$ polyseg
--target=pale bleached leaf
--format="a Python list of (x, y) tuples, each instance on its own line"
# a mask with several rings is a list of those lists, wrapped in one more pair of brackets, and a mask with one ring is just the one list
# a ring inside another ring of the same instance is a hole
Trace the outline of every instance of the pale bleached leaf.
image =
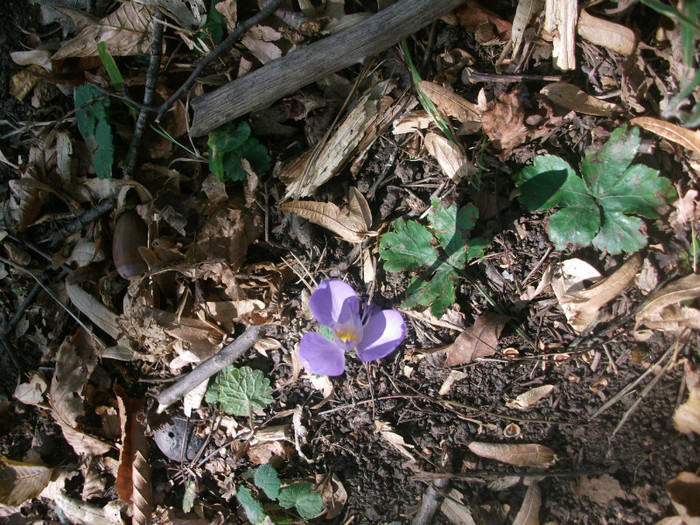
[(513, 525), (540, 525), (539, 514), (541, 503), (541, 493), (536, 483), (533, 483), (527, 490), (521, 506), (512, 524)]
[(156, 7), (141, 4), (128, 0), (109, 15), (100, 20), (98, 24), (86, 27), (75, 37), (62, 46), (52, 57), (53, 61), (73, 57), (98, 56), (97, 43), (101, 41), (105, 43), (107, 52), (113, 56), (123, 56), (149, 53), (152, 28), (152, 18)]
[(645, 325), (649, 328), (674, 332), (679, 332), (687, 328), (695, 329), (700, 328), (700, 311), (694, 308), (683, 306), (679, 303), (700, 297), (700, 274), (691, 274), (672, 282), (650, 296), (646, 304), (637, 315), (635, 329)]
[(356, 214), (351, 211), (345, 212), (341, 210), (338, 206), (332, 203), (326, 203), (314, 201), (291, 201), (282, 205), (282, 211), (295, 214), (327, 229), (335, 233), (342, 239), (349, 242), (358, 243), (363, 241), (368, 237), (377, 235), (377, 233), (367, 229), (364, 217), (360, 214)]
[(543, 11), (545, 4), (545, 0), (519, 0), (514, 18), (511, 32), (512, 52), (512, 56), (515, 57), (519, 51), (521, 46), (525, 30), (532, 20)]
[(480, 123), (480, 111), (478, 105), (468, 101), (450, 89), (432, 82), (422, 80), (418, 82), (418, 87), (439, 109), (449, 116), (454, 118), (461, 123)]
[(631, 120), (630, 123), (641, 127), (696, 153), (700, 156), (700, 130), (691, 130), (675, 124), (651, 117), (638, 117)]
[(519, 395), (514, 399), (506, 403), (506, 407), (513, 408), (520, 410), (527, 410), (531, 408), (541, 400), (548, 396), (554, 388), (554, 385), (543, 385), (529, 390)]
[(557, 82), (548, 85), (541, 89), (541, 93), (558, 105), (566, 109), (585, 114), (597, 116), (609, 117), (621, 110), (617, 105), (594, 97), (586, 93), (576, 86), (565, 82)]
[(368, 202), (362, 193), (355, 187), (350, 187), (348, 193), (348, 206), (352, 215), (362, 217), (366, 231), (370, 230), (373, 222), (372, 215)]
[(688, 399), (682, 404), (676, 408), (673, 417), (674, 424), (677, 430), (682, 433), (687, 434), (695, 433), (700, 435), (700, 374), (686, 361), (686, 370), (685, 379), (689, 394)]
[(115, 339), (118, 339), (121, 332), (119, 325), (118, 316), (89, 293), (82, 289), (79, 285), (71, 283), (67, 280), (65, 286), (67, 294), (74, 306), (100, 328)]
[(427, 150), (438, 162), (442, 170), (452, 181), (457, 182), (463, 178), (468, 178), (477, 169), (469, 162), (463, 149), (458, 145), (439, 134), (430, 132), (426, 135), (424, 143)]
[(580, 13), (578, 23), (578, 32), (579, 36), (592, 43), (612, 50), (622, 55), (627, 56), (632, 55), (636, 48), (636, 38), (634, 32), (629, 28), (617, 23), (595, 17), (591, 15), (583, 9)]
[(553, 464), (556, 460), (556, 455), (552, 449), (543, 445), (537, 444), (495, 444), (473, 441), (467, 447), (475, 454), (482, 457), (521, 467), (547, 467)]

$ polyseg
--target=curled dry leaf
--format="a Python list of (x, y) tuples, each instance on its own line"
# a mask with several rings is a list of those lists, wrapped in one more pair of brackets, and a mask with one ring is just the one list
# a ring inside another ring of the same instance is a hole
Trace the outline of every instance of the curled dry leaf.
[(669, 495), (674, 506), (686, 525), (697, 525), (700, 521), (700, 476), (690, 472), (681, 472), (674, 478), (667, 483), (666, 488)]
[(700, 329), (700, 310), (690, 307), (680, 305), (679, 303), (700, 297), (700, 274), (691, 274), (670, 283), (652, 295), (643, 309), (637, 314), (635, 330), (642, 326), (658, 330), (662, 330), (675, 333), (679, 333), (686, 329)]
[(513, 525), (540, 525), (539, 514), (541, 503), (541, 492), (536, 483), (534, 483), (528, 487), (522, 504), (512, 524)]
[(621, 110), (617, 105), (597, 98), (589, 95), (576, 86), (565, 82), (557, 82), (548, 85), (541, 89), (540, 93), (548, 98), (558, 105), (570, 110), (585, 114), (597, 116), (609, 117)]
[(506, 407), (513, 408), (520, 410), (527, 410), (531, 408), (541, 400), (548, 396), (554, 388), (554, 385), (543, 385), (527, 391), (519, 395), (513, 400), (506, 403)]
[(612, 274), (586, 289), (577, 291), (567, 291), (562, 296), (558, 296), (559, 302), (571, 326), (579, 334), (597, 320), (602, 308), (616, 297), (634, 278), (641, 267), (642, 259), (641, 255), (637, 253), (629, 258), (625, 263)]
[(19, 384), (14, 391), (13, 397), (22, 403), (30, 405), (40, 405), (44, 403), (44, 394), (48, 388), (48, 384), (45, 378), (39, 373), (34, 373), (28, 382)]
[(347, 502), (348, 495), (346, 490), (342, 483), (336, 474), (324, 475), (316, 474), (316, 482), (320, 493), (323, 499), (324, 507), (326, 511), (325, 519), (330, 520), (340, 515)]
[(348, 242), (359, 243), (369, 237), (376, 236), (377, 232), (371, 230), (372, 219), (370, 210), (366, 198), (355, 188), (350, 189), (348, 211), (343, 211), (336, 205), (332, 203), (325, 203), (314, 201), (290, 201), (281, 206), (282, 211), (298, 215), (335, 233), (342, 239)]
[(494, 313), (486, 313), (479, 317), (474, 324), (463, 331), (452, 344), (430, 352), (430, 360), (435, 365), (447, 368), (470, 363), (480, 357), (488, 357), (494, 355), (501, 332), (507, 321), (507, 317)]
[(427, 150), (438, 162), (442, 170), (453, 182), (458, 182), (463, 178), (469, 178), (477, 169), (469, 162), (463, 149), (459, 145), (436, 133), (431, 132), (426, 135), (424, 143)]
[(150, 475), (150, 464), (148, 460), (148, 442), (145, 435), (145, 425), (142, 419), (144, 415), (142, 410), (143, 404), (141, 400), (130, 399), (119, 385), (115, 385), (121, 422), (121, 438), (122, 444), (120, 453), (118, 473), (115, 485), (119, 497), (130, 506), (133, 514), (132, 523), (140, 525), (150, 523), (153, 505)]
[(49, 483), (53, 470), (44, 466), (31, 464), (12, 460), (3, 456), (0, 460), (0, 504), (11, 506), (18, 506), (30, 499), (37, 497)]
[(658, 119), (650, 117), (637, 117), (630, 121), (632, 125), (636, 125), (641, 127), (696, 153), (700, 156), (700, 130), (692, 130)]
[(442, 111), (449, 116), (454, 118), (464, 125), (469, 125), (469, 132), (474, 133), (480, 129), (480, 113), (478, 105), (468, 101), (453, 91), (438, 84), (423, 80), (418, 82), (418, 88)]
[(472, 452), (478, 456), (521, 467), (550, 467), (556, 460), (556, 456), (554, 452), (551, 448), (537, 444), (494, 444), (474, 441), (467, 446)]
[(675, 410), (673, 417), (674, 425), (678, 431), (685, 434), (689, 434), (693, 432), (700, 435), (700, 374), (687, 362), (685, 375), (686, 383), (689, 393), (688, 399)]
[(97, 24), (86, 27), (75, 37), (61, 47), (52, 57), (53, 61), (73, 57), (98, 56), (96, 42), (105, 42), (107, 52), (113, 56), (123, 56), (149, 53), (152, 28), (152, 18), (156, 7), (144, 5), (133, 1), (127, 1)]
[(636, 48), (636, 38), (634, 33), (631, 29), (619, 24), (598, 18), (591, 15), (584, 10), (580, 12), (578, 23), (578, 32), (579, 36), (592, 43), (612, 50), (622, 55), (628, 56), (633, 54)]

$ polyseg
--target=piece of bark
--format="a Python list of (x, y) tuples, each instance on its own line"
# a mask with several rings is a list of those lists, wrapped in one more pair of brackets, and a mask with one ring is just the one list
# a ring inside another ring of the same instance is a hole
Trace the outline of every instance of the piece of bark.
[(263, 109), (284, 96), (294, 92), (300, 88), (371, 56), (383, 51), (459, 6), (463, 0), (401, 0), (384, 10), (341, 32), (294, 51), (286, 56), (275, 60), (252, 72), (192, 101), (194, 115), (190, 135), (194, 137), (201, 136), (233, 119), (250, 112)]

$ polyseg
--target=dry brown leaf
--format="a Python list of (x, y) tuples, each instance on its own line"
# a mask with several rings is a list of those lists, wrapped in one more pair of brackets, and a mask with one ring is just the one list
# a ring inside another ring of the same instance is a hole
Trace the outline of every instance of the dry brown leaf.
[(141, 4), (132, 0), (125, 2), (111, 14), (100, 20), (99, 24), (86, 27), (75, 37), (65, 44), (51, 57), (53, 61), (73, 57), (98, 56), (97, 43), (101, 41), (105, 43), (107, 52), (114, 56), (123, 56), (149, 53), (152, 28), (152, 18), (156, 7)]
[(422, 80), (418, 82), (418, 87), (439, 109), (449, 116), (454, 118), (461, 123), (470, 125), (469, 129), (474, 133), (480, 129), (480, 113), (478, 105), (468, 101), (450, 89), (432, 82)]
[(408, 459), (410, 463), (415, 463), (415, 459), (412, 454), (408, 450), (408, 448), (414, 448), (414, 446), (406, 443), (404, 439), (401, 435), (397, 434), (389, 423), (377, 420), (375, 420), (375, 429), (385, 439), (399, 452)]
[(348, 193), (348, 206), (351, 214), (362, 218), (365, 228), (367, 231), (371, 230), (373, 221), (371, 210), (366, 199), (358, 189), (354, 186), (349, 188)]
[(666, 484), (666, 488), (669, 495), (674, 506), (686, 525), (696, 525), (700, 524), (700, 476), (690, 472), (681, 472)]
[(316, 481), (319, 491), (323, 499), (326, 520), (330, 520), (340, 515), (347, 502), (348, 495), (346, 490), (339, 478), (336, 474), (325, 475), (321, 474), (316, 474)]
[(476, 0), (467, 0), (465, 5), (456, 10), (456, 15), (460, 23), (466, 30), (474, 32), (483, 24), (492, 24), (496, 29), (500, 41), (503, 42), (509, 41), (511, 37), (512, 23), (503, 19), (496, 13), (484, 7)]
[(617, 498), (622, 499), (626, 499), (626, 494), (622, 488), (618, 480), (608, 474), (603, 474), (601, 477), (589, 479), (586, 475), (581, 477), (574, 492), (579, 497), (585, 496), (597, 504), (604, 506), (608, 505), (613, 500)]
[(44, 402), (44, 394), (48, 388), (49, 385), (41, 373), (33, 373), (28, 383), (18, 384), (14, 392), (13, 397), (22, 403), (30, 405), (42, 405)]
[(9, 181), (9, 186), (16, 199), (19, 199), (19, 209), (15, 212), (18, 223), (16, 231), (23, 233), (39, 214), (42, 204), (46, 197), (46, 192), (39, 187), (34, 185), (25, 183), (24, 181), (32, 181), (31, 177), (27, 174), (20, 179), (14, 179)]
[(559, 297), (559, 302), (572, 328), (579, 333), (596, 321), (602, 308), (628, 286), (642, 266), (642, 256), (638, 253), (631, 257), (611, 275), (599, 281), (588, 289), (577, 291), (567, 291), (563, 296)]
[(676, 408), (673, 417), (674, 425), (678, 431), (685, 434), (689, 434), (693, 432), (700, 435), (700, 375), (692, 366), (689, 362), (686, 362), (685, 380), (689, 393), (688, 399), (682, 404)]
[(507, 317), (494, 313), (487, 313), (480, 316), (473, 325), (465, 329), (452, 344), (442, 348), (436, 349), (430, 352), (430, 360), (436, 366), (441, 366), (447, 368), (470, 363), (480, 357), (488, 357), (494, 355), (501, 332), (507, 321)]
[(519, 52), (522, 43), (525, 30), (532, 20), (536, 17), (543, 11), (545, 4), (545, 0), (519, 0), (513, 22), (511, 35), (512, 51), (512, 57), (515, 57)]
[(687, 328), (696, 329), (700, 328), (700, 310), (678, 304), (684, 301), (700, 298), (700, 274), (691, 274), (670, 283), (652, 295), (645, 306), (636, 316), (635, 330), (644, 325), (649, 328), (674, 332), (679, 332)]
[(28, 95), (37, 84), (41, 78), (36, 74), (41, 70), (36, 66), (31, 66), (13, 75), (10, 81), (10, 93), (16, 98), (21, 101)]
[(124, 521), (117, 516), (119, 515), (111, 516), (109, 506), (101, 507), (94, 505), (69, 497), (64, 494), (59, 492), (54, 497), (54, 501), (58, 507), (62, 510), (71, 523), (77, 523), (85, 525), (123, 525)]
[(687, 128), (658, 119), (650, 117), (636, 117), (629, 122), (633, 125), (637, 125), (662, 137), (678, 144), (700, 155), (700, 130), (691, 130)]
[(428, 129), (434, 122), (434, 121), (427, 111), (421, 110), (407, 113), (392, 123), (393, 133), (395, 135), (410, 133), (420, 130)]
[(506, 407), (513, 408), (520, 410), (528, 410), (551, 393), (554, 388), (554, 385), (543, 385), (527, 391), (519, 395), (513, 400), (506, 403)]
[(65, 283), (66, 292), (74, 306), (87, 317), (96, 325), (115, 339), (118, 339), (121, 333), (119, 325), (118, 316), (89, 293), (85, 291), (77, 284), (71, 284), (68, 278)]
[(462, 493), (455, 489), (452, 489), (442, 503), (440, 507), (440, 510), (452, 525), (477, 525), (472, 516), (471, 509), (462, 503), (464, 497)]
[(428, 151), (438, 162), (443, 172), (454, 182), (458, 182), (463, 178), (469, 178), (476, 170), (473, 164), (469, 162), (462, 147), (439, 134), (431, 132), (426, 135), (424, 142), (425, 146)]
[(537, 444), (495, 444), (473, 441), (467, 447), (475, 454), (482, 457), (521, 467), (547, 467), (552, 465), (556, 460), (556, 456), (553, 450), (548, 447)]
[(31, 464), (12, 460), (3, 456), (0, 460), (0, 504), (11, 506), (18, 506), (30, 499), (37, 497), (49, 483), (53, 470), (44, 466)]
[(597, 18), (582, 10), (580, 13), (578, 23), (578, 32), (579, 36), (592, 43), (612, 50), (622, 55), (628, 56), (633, 54), (636, 48), (636, 38), (634, 32), (630, 29), (620, 24)]
[(585, 114), (597, 116), (609, 117), (621, 110), (617, 105), (603, 100), (598, 99), (586, 93), (576, 86), (565, 82), (557, 82), (548, 85), (541, 89), (541, 93), (558, 105), (570, 110)]
[(452, 370), (441, 386), (439, 390), (439, 395), (442, 396), (446, 395), (451, 389), (454, 384), (455, 383), (462, 380), (467, 377), (467, 374), (457, 370)]
[(541, 503), (541, 493), (536, 483), (534, 483), (528, 487), (522, 504), (512, 524), (513, 525), (540, 525), (539, 514)]
[(123, 389), (117, 384), (114, 388), (117, 398), (121, 422), (121, 446), (118, 472), (115, 484), (116, 492), (122, 500), (130, 506), (133, 514), (132, 523), (140, 525), (150, 524), (153, 505), (150, 475), (150, 464), (148, 460), (148, 442), (145, 435), (145, 426), (142, 420), (144, 416), (142, 409), (143, 405), (142, 401), (127, 397)]
[(692, 220), (697, 220), (699, 211), (696, 201), (698, 197), (698, 191), (693, 189), (688, 190), (684, 196), (680, 188), (677, 188), (679, 197), (673, 204), (675, 210), (669, 215), (669, 223), (676, 233), (680, 233), (684, 227)]
[(358, 193), (351, 193), (349, 209), (346, 213), (333, 203), (326, 203), (314, 201), (292, 201), (285, 203), (280, 207), (282, 211), (295, 214), (327, 229), (335, 233), (342, 239), (348, 242), (359, 243), (369, 237), (376, 236), (378, 233), (368, 229), (367, 222), (371, 223), (371, 214), (368, 218), (365, 214), (370, 212), (366, 202), (362, 195)]

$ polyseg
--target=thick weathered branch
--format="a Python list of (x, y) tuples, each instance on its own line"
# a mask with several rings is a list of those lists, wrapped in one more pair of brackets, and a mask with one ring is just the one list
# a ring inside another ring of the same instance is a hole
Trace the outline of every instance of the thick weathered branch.
[(203, 135), (225, 123), (249, 112), (266, 108), (272, 103), (304, 86), (387, 49), (460, 5), (464, 0), (401, 0), (388, 8), (339, 33), (292, 52), (285, 57), (272, 61), (259, 69), (192, 101), (194, 117), (190, 134), (194, 137)]

